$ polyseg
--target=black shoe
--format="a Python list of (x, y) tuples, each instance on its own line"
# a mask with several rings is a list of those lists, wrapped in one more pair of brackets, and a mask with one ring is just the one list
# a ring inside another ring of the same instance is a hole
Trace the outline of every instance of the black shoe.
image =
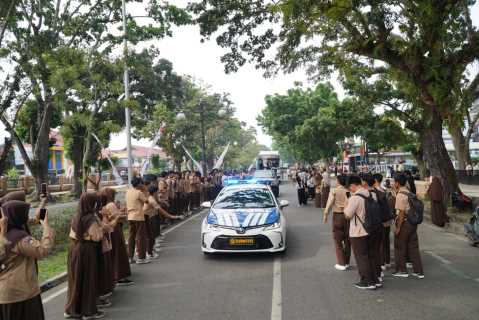
[(377, 287), (373, 284), (368, 284), (361, 282), (359, 282), (354, 285), (354, 286), (359, 289), (368, 290), (375, 290), (376, 288)]
[(127, 279), (121, 279), (123, 280), (119, 280), (117, 283), (118, 286), (129, 286), (134, 284), (134, 281)]

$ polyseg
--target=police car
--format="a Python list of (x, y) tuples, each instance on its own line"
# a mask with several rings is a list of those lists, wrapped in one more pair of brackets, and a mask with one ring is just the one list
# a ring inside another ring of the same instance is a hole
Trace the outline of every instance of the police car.
[(240, 184), (225, 187), (220, 193), (213, 204), (206, 202), (201, 205), (209, 210), (208, 214), (204, 219), (201, 232), (202, 250), (205, 254), (219, 252), (280, 252), (286, 250), (286, 221), (282, 212), (283, 208), (289, 205), (289, 201), (283, 200), (278, 201), (268, 186), (257, 184)]

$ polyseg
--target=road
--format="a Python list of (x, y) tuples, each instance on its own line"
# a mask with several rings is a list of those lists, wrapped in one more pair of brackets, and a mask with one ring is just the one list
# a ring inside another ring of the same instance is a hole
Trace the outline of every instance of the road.
[[(335, 262), (331, 230), (331, 226), (322, 224), (320, 211), (311, 205), (299, 208), (295, 197), (295, 191), (291, 185), (284, 185), (282, 189), (282, 198), (290, 200), (291, 204), (285, 211), (288, 223), (288, 251), (283, 255), (223, 255), (206, 257), (200, 252), (199, 231), (203, 213), (177, 226), (167, 234), (168, 245), (162, 252), (159, 260), (151, 264), (133, 267), (135, 285), (116, 289), (113, 298), (113, 307), (108, 309), (108, 319), (217, 320), (249, 320), (378, 319), (413, 319), (450, 320), (477, 319), (479, 308), (479, 249), (470, 247), (462, 237), (444, 232), (432, 226), (424, 224), (420, 226), (420, 243), (426, 278), (422, 280), (392, 278), (387, 271), (384, 288), (374, 291), (364, 291), (353, 288), (352, 284), (358, 280), (356, 269), (345, 272), (336, 271), (333, 267)], [(43, 296), (47, 320), (61, 320), (65, 298), (63, 286)]]

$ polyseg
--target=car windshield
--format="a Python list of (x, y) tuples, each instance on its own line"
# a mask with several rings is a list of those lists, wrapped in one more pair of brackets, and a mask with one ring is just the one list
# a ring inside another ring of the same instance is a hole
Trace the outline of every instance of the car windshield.
[(226, 190), (219, 195), (217, 200), (214, 205), (214, 208), (219, 209), (230, 209), (253, 208), (271, 208), (275, 207), (274, 201), (269, 191), (265, 189), (253, 189), (237, 190), (231, 189), (233, 190)]

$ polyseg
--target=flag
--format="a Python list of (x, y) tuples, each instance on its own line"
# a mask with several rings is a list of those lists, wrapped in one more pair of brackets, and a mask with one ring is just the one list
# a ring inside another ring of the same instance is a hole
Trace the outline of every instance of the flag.
[(201, 173), (202, 176), (204, 176), (203, 169), (199, 163), (193, 158), (189, 152), (185, 147), (183, 144), (182, 147), (183, 148), (185, 152), (195, 165), (200, 173)]
[(224, 161), (225, 155), (226, 155), (230, 145), (230, 143), (228, 143), (220, 157), (218, 159), (213, 168), (214, 169), (220, 169)]
[[(118, 172), (117, 168), (116, 167), (111, 159), (107, 153), (106, 156), (112, 168), (112, 172), (115, 178), (115, 180), (118, 185), (122, 185), (124, 184), (123, 180)], [(93, 133), (92, 134), (92, 135), (96, 140), (99, 144), (102, 149), (105, 149), (103, 145), (97, 136)]]

